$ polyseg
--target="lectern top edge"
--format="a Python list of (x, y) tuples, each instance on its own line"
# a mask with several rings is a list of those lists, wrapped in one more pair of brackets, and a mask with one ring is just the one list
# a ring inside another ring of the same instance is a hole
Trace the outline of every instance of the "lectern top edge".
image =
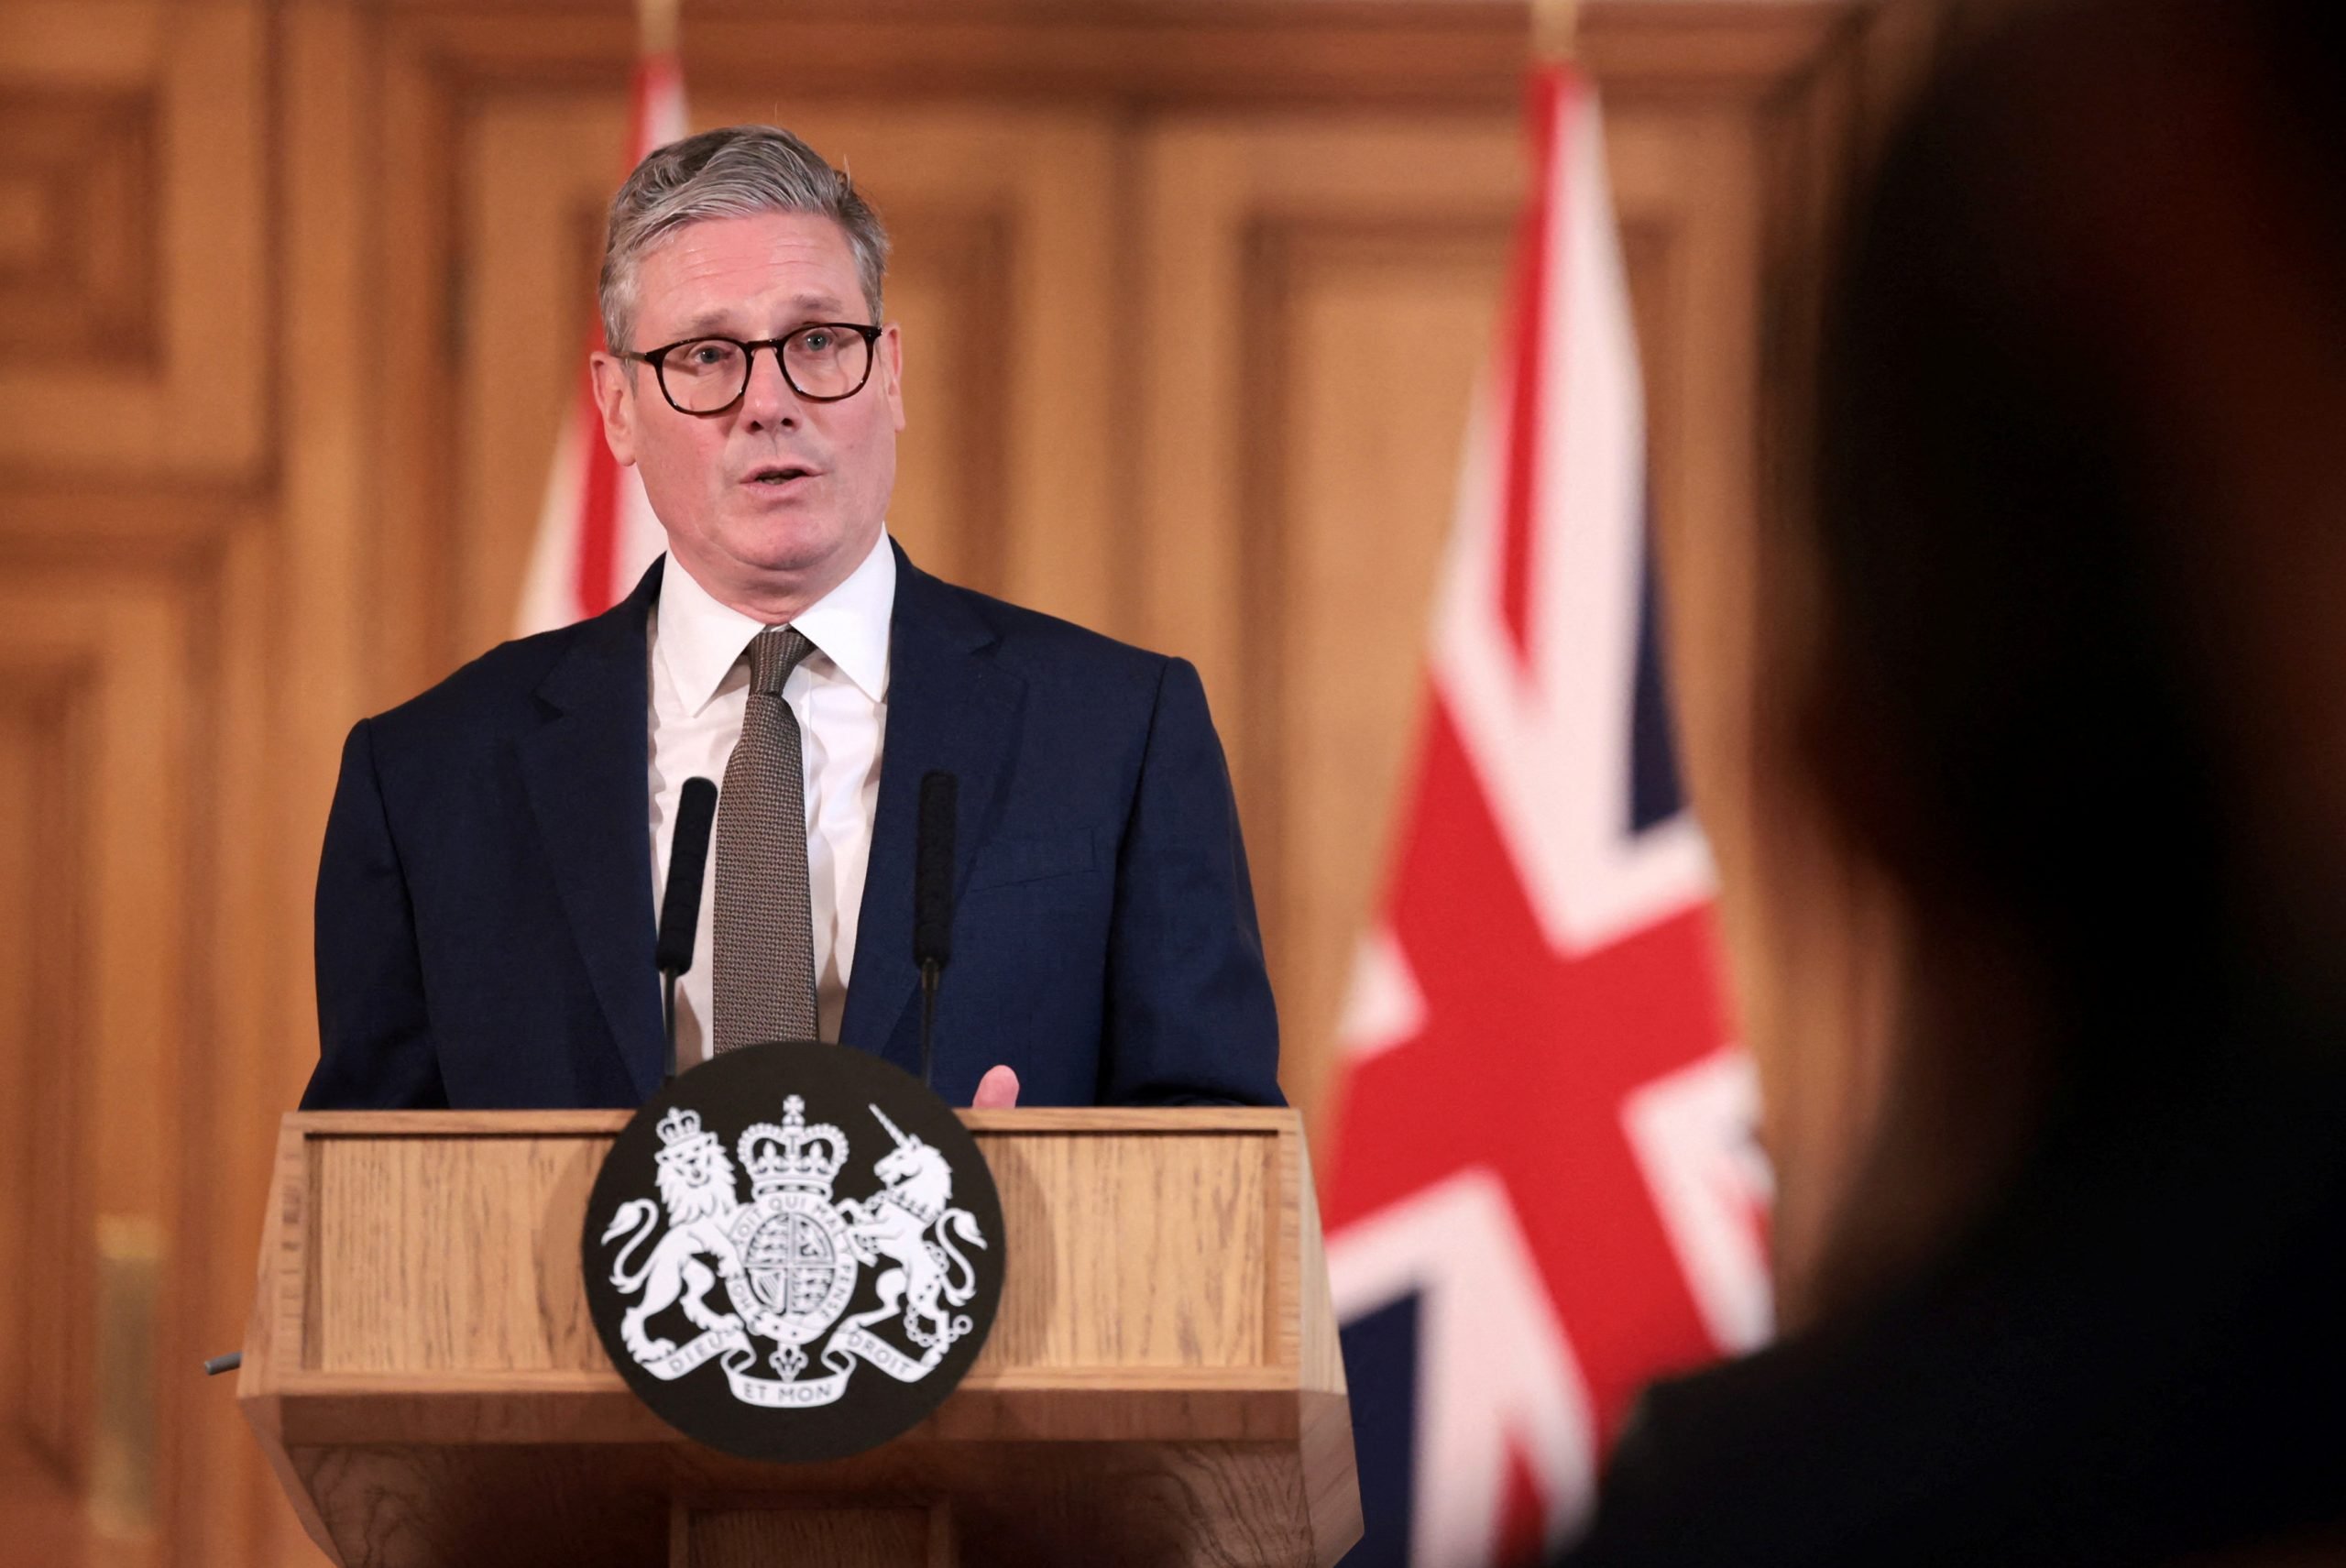
[[(1166, 1107), (1034, 1108), (959, 1111), (960, 1121), (975, 1135), (1044, 1135), (1054, 1134), (1157, 1134), (1187, 1136), (1224, 1133), (1275, 1135), (1293, 1129), (1295, 1113), (1282, 1107), (1169, 1106)], [(282, 1124), (287, 1132), (312, 1137), (427, 1135), (549, 1136), (613, 1135), (626, 1125), (631, 1113), (612, 1111), (471, 1111), (304, 1112), (289, 1114)]]

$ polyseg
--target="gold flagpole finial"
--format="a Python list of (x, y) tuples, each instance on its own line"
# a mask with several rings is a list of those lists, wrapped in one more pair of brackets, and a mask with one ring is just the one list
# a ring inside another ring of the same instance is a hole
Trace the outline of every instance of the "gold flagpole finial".
[(680, 0), (636, 0), (641, 49), (645, 56), (673, 55), (678, 49)]
[(1570, 61), (1578, 59), (1578, 32), (1580, 0), (1531, 0), (1534, 58), (1540, 62)]

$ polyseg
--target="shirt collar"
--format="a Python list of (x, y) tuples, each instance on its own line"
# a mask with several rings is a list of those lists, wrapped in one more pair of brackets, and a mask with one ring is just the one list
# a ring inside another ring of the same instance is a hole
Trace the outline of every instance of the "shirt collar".
[(794, 624), (874, 704), (885, 701), (888, 687), (890, 637), (896, 575), (894, 554), (884, 525), (868, 555), (848, 578), (795, 619)]
[[(764, 624), (718, 601), (671, 554), (662, 576), (657, 611), (657, 652), (675, 690), (694, 714), (714, 699), (751, 639), (766, 629)], [(849, 577), (791, 622), (874, 704), (886, 699), (891, 621), (896, 581), (895, 556), (884, 526), (871, 551)]]

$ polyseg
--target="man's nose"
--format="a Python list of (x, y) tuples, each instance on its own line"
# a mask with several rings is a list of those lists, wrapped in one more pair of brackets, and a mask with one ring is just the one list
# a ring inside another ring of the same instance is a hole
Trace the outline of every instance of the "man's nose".
[(754, 426), (794, 425), (802, 412), (800, 402), (782, 371), (779, 347), (751, 350), (748, 383), (743, 395), (742, 416)]

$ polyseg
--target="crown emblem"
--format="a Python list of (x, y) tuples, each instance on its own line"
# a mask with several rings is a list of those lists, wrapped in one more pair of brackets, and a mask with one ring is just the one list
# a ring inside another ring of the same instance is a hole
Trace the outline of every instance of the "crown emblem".
[(784, 1100), (784, 1116), (781, 1126), (769, 1123), (754, 1124), (743, 1133), (737, 1146), (742, 1165), (750, 1175), (754, 1193), (760, 1200), (777, 1190), (811, 1191), (828, 1201), (834, 1180), (848, 1157), (849, 1145), (845, 1135), (837, 1126), (820, 1123), (809, 1128), (803, 1120), (804, 1100), (795, 1093)]
[(720, 1140), (713, 1134), (703, 1130), (697, 1111), (674, 1107), (657, 1123), (657, 1130), (663, 1146), (656, 1157), (664, 1166), (671, 1166), (722, 1149)]

